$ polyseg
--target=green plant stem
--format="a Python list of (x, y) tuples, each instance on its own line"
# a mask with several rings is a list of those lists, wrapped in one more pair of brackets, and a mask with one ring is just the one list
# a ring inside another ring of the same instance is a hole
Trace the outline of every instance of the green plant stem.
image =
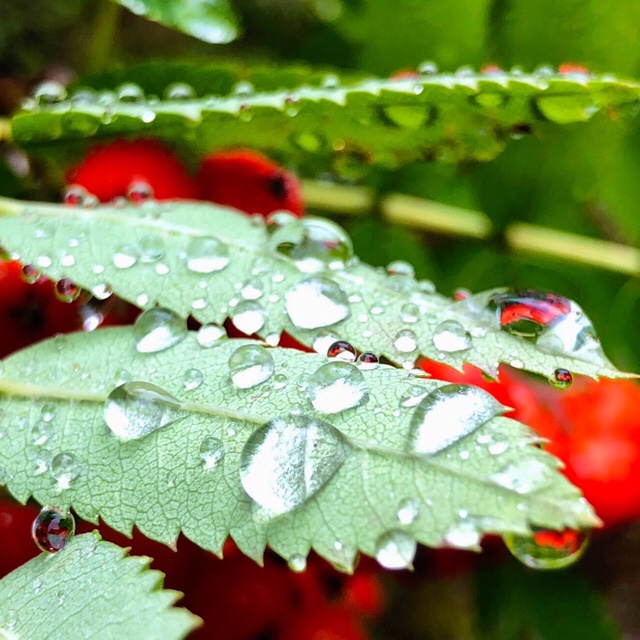
[(110, 0), (99, 0), (93, 24), (93, 34), (89, 42), (84, 65), (87, 71), (97, 71), (102, 69), (107, 66), (111, 56), (111, 52), (122, 8), (119, 4)]
[(0, 118), (0, 142), (6, 141), (10, 141), (12, 136), (11, 133), (11, 120), (8, 118)]
[[(468, 237), (480, 240), (491, 238), (495, 232), (487, 214), (400, 194), (387, 194), (377, 203), (372, 191), (360, 187), (336, 186), (307, 181), (303, 183), (305, 199), (308, 209), (344, 215), (364, 215), (378, 206), (383, 218), (392, 223), (435, 233), (457, 237)], [(625, 245), (520, 222), (513, 222), (504, 231), (505, 246), (515, 253), (527, 253), (592, 266), (627, 275), (640, 276), (640, 249)]]

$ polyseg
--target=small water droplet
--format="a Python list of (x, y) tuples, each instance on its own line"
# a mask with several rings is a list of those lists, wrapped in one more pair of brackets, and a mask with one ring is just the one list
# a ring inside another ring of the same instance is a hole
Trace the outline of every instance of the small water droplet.
[(453, 320), (445, 320), (438, 325), (435, 329), (432, 339), (434, 346), (440, 351), (448, 353), (453, 353), (470, 349), (472, 345), (472, 341), (470, 333), (466, 330), (464, 326), (457, 321)]
[(58, 103), (64, 101), (67, 96), (67, 90), (61, 83), (51, 80), (50, 80), (39, 83), (34, 89), (33, 94), (32, 94), (37, 104), (44, 105)]
[(159, 260), (164, 256), (165, 248), (164, 240), (158, 235), (151, 234), (141, 237), (138, 243), (140, 260), (146, 263), (155, 262)]
[(273, 383), (274, 389), (279, 390), (285, 388), (288, 383), (288, 379), (285, 374), (279, 373), (274, 376)]
[(352, 363), (356, 361), (356, 350), (351, 344), (345, 341), (339, 340), (328, 347), (327, 354), (328, 358), (334, 360)]
[(115, 95), (117, 100), (121, 102), (140, 102), (144, 100), (145, 96), (141, 87), (137, 84), (130, 82), (119, 85), (115, 90)]
[(405, 261), (399, 260), (398, 261), (394, 261), (388, 264), (386, 270), (389, 275), (398, 275), (405, 276), (411, 278), (415, 278), (415, 271), (413, 266), (409, 263)]
[(123, 384), (126, 382), (130, 382), (134, 379), (132, 375), (127, 369), (120, 369), (116, 372), (115, 379), (115, 385), (118, 386)]
[(33, 284), (39, 280), (42, 274), (35, 266), (30, 264), (27, 264), (22, 266), (21, 273), (21, 277), (25, 282), (29, 284)]
[(189, 100), (195, 98), (195, 92), (192, 86), (183, 82), (175, 82), (166, 87), (165, 92), (165, 98), (168, 100)]
[(272, 250), (291, 259), (300, 270), (306, 273), (314, 273), (325, 269), (334, 270), (343, 269), (354, 254), (350, 238), (344, 230), (336, 224), (328, 220), (309, 216), (286, 225), (276, 231), (271, 237), (269, 243)]
[(325, 330), (317, 333), (313, 340), (312, 347), (316, 353), (326, 355), (328, 350), (331, 345), (340, 338), (332, 331)]
[(364, 352), (358, 357), (357, 362), (358, 368), (361, 370), (372, 370), (377, 368), (379, 364), (379, 359), (375, 354), (368, 352)]
[(522, 494), (528, 494), (539, 490), (547, 486), (553, 482), (553, 473), (549, 466), (536, 459), (526, 459), (518, 462), (511, 463), (496, 473), (492, 474), (491, 479), (498, 484), (502, 486)]
[(420, 310), (418, 306), (412, 303), (407, 303), (402, 306), (400, 312), (400, 316), (402, 321), (408, 324), (416, 323), (418, 320), (421, 314)]
[(417, 338), (414, 332), (408, 329), (398, 332), (393, 343), (397, 351), (401, 353), (411, 353), (417, 350)]
[(240, 293), (244, 300), (256, 300), (263, 296), (264, 292), (264, 285), (261, 279), (253, 276), (242, 284)]
[(404, 531), (392, 530), (381, 535), (376, 542), (375, 549), (375, 555), (376, 559), (381, 566), (388, 569), (411, 569), (417, 548), (416, 540)]
[(143, 312), (137, 319), (134, 325), (133, 333), (136, 343), (137, 350), (142, 353), (153, 353), (165, 350), (174, 346), (182, 341), (188, 334), (185, 320), (172, 310), (160, 307), (154, 307)]
[(296, 326), (305, 329), (314, 329), (334, 325), (350, 316), (350, 305), (347, 294), (336, 282), (324, 277), (313, 276), (300, 281), (286, 293), (286, 308), (290, 319)]
[(283, 210), (284, 211), (275, 211), (269, 214), (266, 219), (266, 228), (268, 233), (272, 235), (278, 230), (286, 225), (296, 221), (298, 218), (291, 212)]
[(400, 503), (397, 513), (397, 518), (400, 523), (407, 526), (413, 523), (418, 517), (420, 513), (420, 502), (414, 498), (407, 498)]
[(225, 452), (225, 448), (224, 444), (220, 439), (213, 437), (207, 437), (202, 440), (199, 452), (205, 469), (210, 470), (217, 466), (224, 456)]
[(269, 421), (251, 434), (242, 451), (240, 462), (240, 472), (242, 484), (248, 495), (261, 506), (276, 515), (286, 513), (304, 504), (321, 490), (340, 468), (350, 453), (350, 447), (342, 433), (328, 423), (303, 415), (290, 415)]
[(44, 444), (52, 437), (55, 432), (54, 425), (50, 422), (42, 420), (35, 423), (31, 432), (33, 445), (40, 446)]
[(101, 301), (107, 299), (113, 295), (113, 288), (110, 284), (102, 282), (104, 283), (99, 283), (92, 287), (91, 292), (96, 299)]
[(82, 471), (82, 464), (74, 454), (66, 452), (62, 452), (53, 457), (50, 464), (49, 470), (52, 477), (57, 482), (60, 489), (68, 489), (72, 481), (76, 479)]
[(329, 362), (316, 370), (311, 376), (307, 393), (315, 409), (327, 414), (338, 413), (361, 405), (367, 402), (369, 397), (367, 384), (361, 371), (355, 366), (347, 362)]
[(569, 370), (560, 368), (555, 370), (553, 376), (549, 380), (550, 384), (557, 389), (561, 390), (565, 390), (569, 388), (573, 382), (573, 378), (572, 374)]
[(506, 452), (509, 446), (507, 442), (502, 441), (496, 442), (492, 444), (488, 447), (488, 450), (491, 455), (500, 455)]
[(213, 323), (203, 325), (198, 331), (197, 336), (197, 341), (200, 346), (204, 348), (210, 348), (220, 343), (228, 338), (225, 328), (223, 326)]
[(257, 302), (249, 300), (243, 300), (236, 305), (231, 314), (231, 319), (235, 327), (247, 335), (251, 335), (261, 330), (264, 326), (266, 315), (264, 308)]
[(305, 571), (307, 567), (307, 560), (305, 556), (301, 554), (294, 554), (289, 558), (288, 563), (289, 568), (296, 573), (300, 573)]
[(411, 418), (408, 445), (408, 450), (418, 455), (428, 455), (437, 453), (473, 432), (491, 419), (501, 414), (506, 410), (490, 394), (479, 388), (460, 384), (448, 384), (440, 387), (430, 393), (419, 402)]
[(230, 372), (230, 376), (235, 386), (241, 389), (246, 389), (254, 387), (268, 380), (274, 373), (274, 363), (272, 355), (266, 348), (256, 344), (257, 345), (245, 345), (239, 348), (230, 356), (228, 364)]
[(38, 548), (42, 551), (52, 553), (59, 551), (64, 548), (75, 533), (75, 520), (72, 514), (52, 506), (45, 506), (41, 510), (32, 525), (32, 537)]
[(65, 205), (72, 207), (82, 207), (93, 206), (95, 197), (86, 190), (83, 186), (75, 184), (71, 184), (64, 189), (62, 198)]
[(140, 205), (154, 198), (154, 191), (150, 184), (144, 180), (138, 179), (131, 182), (127, 188), (126, 195), (127, 200), (133, 204)]
[(182, 409), (182, 403), (163, 389), (147, 382), (133, 381), (117, 386), (109, 395), (105, 403), (104, 412), (104, 418), (107, 425), (112, 432), (122, 440), (138, 439), (166, 426), (170, 425), (186, 416)]
[(429, 392), (428, 389), (418, 385), (415, 385), (408, 388), (402, 395), (400, 399), (400, 406), (404, 408), (409, 408), (417, 406), (426, 396)]
[(183, 385), (186, 391), (194, 390), (201, 386), (204, 380), (204, 375), (200, 370), (192, 368), (186, 371), (183, 377)]
[(41, 415), (42, 419), (46, 422), (51, 422), (56, 414), (57, 408), (55, 404), (51, 403), (45, 403), (41, 410)]
[(465, 511), (461, 517), (460, 521), (453, 524), (448, 528), (444, 535), (444, 542), (449, 546), (462, 549), (476, 550), (480, 549), (479, 545), (482, 537), (482, 532), (478, 527), (476, 522), (473, 518), (469, 518)]
[(223, 242), (212, 236), (204, 236), (193, 239), (188, 246), (186, 250), (186, 261), (187, 267), (190, 271), (198, 273), (211, 273), (223, 270), (229, 263), (230, 259), (228, 246)]
[(139, 251), (135, 246), (126, 244), (117, 248), (113, 256), (113, 262), (116, 267), (122, 269), (126, 269), (135, 265), (138, 261), (140, 257)]
[(532, 527), (532, 532), (530, 536), (515, 534), (508, 534), (504, 536), (504, 541), (507, 547), (518, 560), (527, 566), (534, 569), (558, 569), (566, 567), (576, 562), (583, 554), (589, 541), (590, 531), (566, 529), (561, 531)]

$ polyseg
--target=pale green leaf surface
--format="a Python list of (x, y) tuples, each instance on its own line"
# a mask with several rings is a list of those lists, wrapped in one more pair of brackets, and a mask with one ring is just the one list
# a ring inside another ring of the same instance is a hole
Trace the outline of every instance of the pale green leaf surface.
[(148, 569), (149, 558), (128, 556), (124, 550), (108, 542), (101, 541), (97, 533), (76, 536), (63, 550), (55, 554), (42, 554), (0, 580), (0, 638), (7, 640), (74, 637), (86, 639), (119, 640), (126, 638), (133, 640), (168, 640), (184, 638), (199, 623), (199, 619), (185, 610), (171, 607), (181, 594), (162, 589), (162, 574)]
[(154, 136), (189, 147), (197, 153), (208, 153), (221, 147), (244, 146), (265, 150), (299, 166), (315, 157), (340, 173), (349, 165), (397, 167), (419, 159), (454, 162), (493, 159), (501, 152), (511, 135), (519, 136), (545, 120), (561, 124), (587, 121), (601, 110), (613, 117), (632, 110), (639, 100), (639, 85), (610, 76), (576, 76), (508, 74), (471, 75), (439, 75), (393, 81), (373, 79), (343, 85), (319, 87), (307, 85), (281, 90), (184, 100), (123, 102), (111, 97), (72, 99), (55, 104), (29, 104), (11, 120), (14, 141), (30, 148), (45, 144), (48, 151), (57, 144), (127, 136)]
[[(286, 559), (313, 550), (345, 570), (351, 570), (357, 550), (375, 556), (377, 538), (386, 532), (401, 529), (421, 543), (436, 546), (461, 525), (479, 532), (526, 532), (531, 523), (557, 528), (591, 526), (599, 522), (578, 490), (557, 471), (558, 461), (531, 443), (540, 442), (526, 426), (505, 417), (492, 417), (473, 432), (430, 455), (415, 455), (408, 444), (413, 408), (402, 406), (402, 400), (420, 390), (431, 392), (444, 383), (416, 377), (387, 365), (362, 373), (368, 388), (368, 402), (330, 415), (313, 409), (302, 378), (327, 362), (326, 357), (282, 348), (270, 349), (275, 364), (274, 377), (249, 390), (236, 388), (229, 377), (228, 357), (247, 340), (227, 340), (208, 350), (199, 346), (193, 333), (175, 347), (155, 354), (141, 354), (135, 349), (131, 326), (56, 337), (12, 356), (4, 361), (0, 403), (6, 427), (0, 457), (3, 478), (10, 492), (22, 503), (32, 496), (41, 503), (71, 505), (81, 517), (95, 522), (100, 516), (109, 525), (128, 534), (135, 524), (146, 536), (173, 545), (181, 531), (201, 547), (220, 553), (229, 533), (246, 554), (260, 561), (267, 543)], [(250, 499), (239, 479), (240, 455), (249, 436), (270, 419), (289, 416), (291, 411), (316, 418), (333, 426), (346, 438), (348, 454), (324, 487), (290, 511), (277, 515)], [(121, 442), (106, 426), (103, 416), (104, 401), (125, 370), (128, 378), (155, 384), (185, 403), (185, 418), (139, 439)], [(62, 490), (49, 473), (38, 467), (36, 456), (44, 451), (73, 453), (82, 464), (82, 473)], [(43, 445), (35, 447), (32, 430), (46, 402), (56, 404), (50, 436)], [(217, 438), (224, 443), (225, 455), (212, 469), (204, 467), (199, 448), (205, 438)], [(403, 500), (416, 500), (419, 514), (411, 524), (401, 525), (397, 514)], [(516, 465), (520, 492), (491, 478)], [(204, 384), (187, 392), (182, 375), (194, 367), (204, 375)]]
[(171, 28), (177, 29), (206, 42), (220, 44), (231, 42), (238, 37), (238, 20), (228, 0), (114, 0), (136, 14)]
[[(268, 232), (246, 216), (231, 209), (207, 204), (183, 203), (148, 204), (141, 208), (102, 208), (87, 210), (51, 205), (2, 200), (0, 206), (0, 239), (15, 258), (39, 267), (55, 280), (66, 276), (88, 289), (108, 282), (118, 295), (144, 308), (158, 304), (172, 309), (184, 316), (192, 315), (201, 322), (222, 323), (242, 298), (241, 285), (251, 278), (257, 278), (264, 290), (258, 301), (266, 315), (264, 326), (257, 334), (274, 342), (283, 330), (310, 348), (320, 333), (330, 331), (338, 338), (348, 341), (361, 351), (368, 351), (384, 356), (393, 362), (410, 365), (418, 354), (461, 368), (466, 361), (496, 377), (499, 362), (521, 362), (521, 367), (550, 378), (558, 367), (589, 376), (618, 377), (622, 375), (605, 359), (601, 365), (564, 354), (558, 355), (542, 352), (532, 343), (501, 331), (492, 319), (484, 320), (463, 304), (436, 294), (422, 293), (408, 280), (414, 290), (407, 293), (394, 290), (395, 283), (383, 272), (359, 262), (342, 270), (326, 271), (319, 274), (336, 282), (349, 298), (349, 317), (333, 325), (312, 330), (299, 328), (289, 318), (285, 303), (288, 290), (306, 277), (287, 257), (270, 249)], [(196, 237), (212, 235), (229, 246), (230, 262), (226, 268), (211, 274), (194, 273), (187, 268), (184, 255), (190, 241)], [(113, 257), (123, 245), (136, 245), (149, 234), (164, 240), (164, 256), (155, 262), (139, 262), (130, 268), (124, 269), (114, 266)], [(439, 352), (432, 339), (439, 324), (448, 319), (458, 320), (473, 335), (472, 349), (451, 353)], [(415, 353), (401, 354), (393, 343), (401, 330), (414, 331), (418, 346)], [(422, 311), (416, 323), (402, 322), (401, 310), (410, 301)]]

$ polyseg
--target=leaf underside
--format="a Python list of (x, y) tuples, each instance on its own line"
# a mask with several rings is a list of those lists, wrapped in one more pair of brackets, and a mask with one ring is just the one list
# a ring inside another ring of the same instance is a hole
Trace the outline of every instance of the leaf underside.
[[(135, 349), (131, 326), (60, 336), (13, 355), (3, 362), (0, 403), (6, 427), (0, 455), (3, 483), (21, 503), (32, 496), (42, 504), (71, 505), (82, 518), (96, 523), (98, 518), (127, 535), (134, 525), (150, 538), (174, 545), (181, 531), (200, 546), (219, 554), (229, 533), (244, 552), (260, 562), (266, 544), (288, 560), (314, 550), (343, 570), (350, 571), (358, 551), (374, 556), (379, 536), (399, 529), (422, 544), (437, 546), (453, 541), (462, 526), (478, 533), (528, 532), (531, 523), (554, 528), (592, 526), (599, 522), (579, 492), (557, 471), (558, 461), (534, 445), (538, 441), (526, 426), (504, 417), (495, 417), (431, 455), (415, 455), (407, 447), (414, 408), (403, 406), (403, 399), (440, 388), (443, 383), (415, 377), (385, 364), (363, 373), (368, 389), (368, 401), (332, 415), (315, 410), (302, 381), (328, 360), (323, 356), (279, 348), (270, 349), (276, 367), (273, 377), (252, 389), (237, 389), (229, 378), (228, 358), (239, 346), (256, 342), (230, 339), (206, 350), (197, 343), (194, 332), (168, 351), (143, 355)], [(291, 411), (324, 421), (342, 433), (349, 451), (323, 487), (291, 511), (277, 515), (256, 504), (243, 489), (239, 472), (241, 452), (249, 436), (270, 419), (287, 416)], [(104, 399), (125, 374), (128, 379), (146, 381), (189, 403), (185, 418), (137, 440), (121, 441), (108, 430), (103, 417)], [(61, 489), (41, 464), (42, 453), (52, 456), (62, 452), (74, 454), (83, 468), (67, 489)], [(204, 465), (199, 448), (205, 438), (216, 438), (224, 444), (224, 457), (210, 469)], [(46, 443), (36, 447), (32, 428), (40, 420), (44, 404), (55, 406)], [(414, 521), (402, 525), (397, 514), (406, 499), (418, 505)], [(203, 374), (204, 383), (187, 392), (182, 374), (195, 368)], [(505, 487), (505, 474), (521, 484)]]
[(0, 638), (28, 638), (75, 637), (119, 640), (124, 637), (142, 640), (162, 638), (169, 640), (183, 638), (199, 624), (199, 619), (185, 610), (171, 607), (180, 594), (162, 589), (162, 574), (148, 569), (149, 558), (128, 556), (125, 551), (110, 543), (102, 541), (96, 533), (82, 535), (72, 539), (65, 549), (55, 554), (42, 554), (0, 580)]
[(67, 101), (49, 105), (30, 104), (12, 118), (13, 140), (28, 148), (50, 151), (61, 144), (67, 152), (79, 143), (118, 137), (155, 136), (202, 154), (224, 147), (245, 146), (264, 150), (300, 169), (311, 172), (329, 169), (349, 175), (363, 171), (372, 164), (393, 168), (418, 160), (441, 160), (446, 162), (487, 161), (497, 157), (510, 137), (518, 137), (545, 121), (563, 124), (586, 121), (599, 111), (614, 119), (628, 112), (635, 113), (639, 95), (639, 85), (610, 76), (523, 74), (502, 73), (459, 75), (446, 74), (398, 80), (372, 79), (354, 82), (348, 77), (344, 85), (316, 86), (285, 86), (296, 78), (282, 74), (282, 86), (276, 90), (221, 96), (215, 93), (225, 86), (213, 81), (208, 96), (190, 100), (143, 99), (136, 103), (117, 101), (115, 94), (102, 94), (99, 98)]
[[(172, 309), (184, 317), (191, 315), (202, 323), (222, 323), (243, 300), (241, 290), (246, 281), (257, 282), (263, 293), (255, 301), (265, 315), (264, 325), (256, 333), (274, 344), (283, 330), (310, 348), (320, 335), (329, 333), (337, 339), (346, 340), (362, 352), (372, 352), (404, 366), (411, 365), (419, 354), (461, 369), (465, 361), (496, 377), (499, 362), (515, 363), (526, 370), (551, 378), (558, 367), (593, 377), (624, 377), (604, 358), (599, 365), (567, 354), (556, 355), (539, 350), (533, 343), (506, 333), (459, 302), (434, 293), (422, 293), (413, 279), (405, 279), (410, 291), (397, 291), (398, 280), (361, 262), (342, 269), (314, 274), (302, 274), (294, 262), (269, 247), (270, 237), (265, 228), (234, 210), (213, 205), (178, 202), (123, 208), (106, 207), (90, 210), (51, 205), (3, 200), (0, 206), (0, 237), (14, 258), (34, 265), (55, 280), (66, 277), (88, 289), (108, 283), (118, 295), (146, 309), (158, 305)], [(309, 329), (294, 325), (286, 307), (287, 292), (302, 280), (315, 274), (337, 283), (348, 299), (349, 317), (338, 322)], [(228, 246), (230, 262), (224, 269), (213, 273), (195, 273), (187, 268), (184, 255), (192, 239), (205, 236), (216, 237)], [(436, 348), (433, 338), (443, 320), (457, 320), (472, 336), (470, 349), (447, 353)], [(113, 259), (125, 244), (137, 251), (139, 243), (151, 237), (163, 242), (163, 255), (153, 262), (139, 261), (130, 268), (117, 268)], [(415, 335), (417, 347), (413, 353), (400, 352), (396, 346), (397, 335), (407, 329)], [(409, 303), (419, 307), (415, 323), (403, 322), (403, 309)]]

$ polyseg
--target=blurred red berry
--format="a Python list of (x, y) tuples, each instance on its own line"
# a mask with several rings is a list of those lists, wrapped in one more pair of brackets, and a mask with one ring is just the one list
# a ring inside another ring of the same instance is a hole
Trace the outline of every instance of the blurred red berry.
[(7, 497), (0, 497), (0, 548), (2, 552), (0, 556), (0, 579), (40, 553), (32, 538), (31, 529), (34, 520), (39, 513), (39, 509), (30, 505), (22, 506)]
[(236, 208), (250, 214), (260, 214), (265, 216), (277, 210), (287, 210), (299, 217), (303, 214), (303, 203), (300, 183), (294, 174), (285, 170), (265, 156), (249, 149), (237, 149), (214, 153), (204, 158), (196, 177), (199, 187), (201, 199)]
[(406, 68), (395, 71), (390, 77), (390, 80), (394, 81), (398, 81), (407, 79), (411, 79), (416, 80), (421, 78), (420, 74), (417, 70), (409, 68)]
[(574, 74), (587, 75), (590, 73), (587, 67), (581, 64), (569, 62), (565, 62), (558, 65), (558, 73), (561, 75), (570, 75)]
[(175, 155), (155, 139), (120, 140), (104, 145), (99, 145), (90, 150), (82, 163), (68, 172), (67, 184), (80, 186), (103, 202), (108, 202), (119, 197), (127, 197), (134, 202), (140, 202), (149, 197), (159, 200), (178, 198), (183, 199), (196, 199), (198, 194), (195, 184)]
[(368, 636), (359, 620), (346, 610), (342, 608), (328, 606), (310, 612), (304, 611), (295, 616), (281, 633), (277, 634), (277, 640), (367, 640)]

